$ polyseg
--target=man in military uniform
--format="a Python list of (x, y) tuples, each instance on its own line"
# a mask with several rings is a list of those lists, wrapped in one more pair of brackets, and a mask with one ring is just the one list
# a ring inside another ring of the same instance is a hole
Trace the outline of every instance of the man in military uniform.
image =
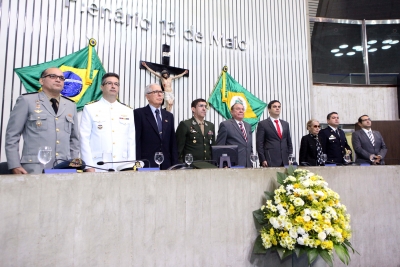
[[(106, 73), (102, 78), (102, 86), (101, 84), (102, 95), (101, 99), (88, 104), (84, 106), (81, 122), (80, 132), (81, 150), (82, 158), (88, 166), (97, 166), (98, 161), (110, 162), (125, 161), (129, 161), (134, 160), (136, 155), (135, 146), (135, 130), (133, 109), (117, 101), (119, 90), (119, 75), (114, 73)], [(111, 163), (104, 166), (107, 168), (117, 169), (118, 166), (125, 163)], [(93, 173), (95, 169), (89, 167), (85, 170)]]
[(178, 156), (180, 161), (184, 162), (185, 155), (189, 153), (193, 155), (193, 160), (212, 160), (211, 150), (211, 146), (215, 144), (215, 128), (214, 124), (210, 122), (205, 120), (207, 102), (203, 99), (197, 99), (192, 102), (191, 106), (193, 117), (190, 119), (180, 122), (176, 132), (178, 151)]
[[(79, 156), (79, 133), (76, 106), (74, 102), (64, 97), (60, 94), (63, 89), (65, 78), (62, 71), (57, 68), (47, 68), (41, 75), (39, 81), (42, 87), (42, 91), (35, 93), (25, 94), (19, 97), (11, 113), (6, 132), (6, 152), (8, 167), (14, 174), (41, 173), (43, 169), (43, 165), (38, 161), (38, 151), (40, 146), (50, 146), (52, 149), (52, 159), (44, 168), (52, 168), (55, 161), (59, 159), (66, 160)], [(24, 141), (22, 155), (21, 159), (19, 153), (19, 143), (22, 134)]]

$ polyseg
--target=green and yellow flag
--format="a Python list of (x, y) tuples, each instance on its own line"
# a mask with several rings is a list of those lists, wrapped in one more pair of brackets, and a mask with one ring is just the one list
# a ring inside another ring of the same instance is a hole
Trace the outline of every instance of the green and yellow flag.
[(230, 111), (230, 107), (235, 103), (239, 102), (243, 104), (245, 108), (244, 121), (248, 122), (252, 127), (252, 131), (254, 131), (259, 120), (267, 104), (262, 101), (248, 91), (241, 85), (235, 80), (231, 77), (227, 71), (227, 67), (224, 68), (215, 87), (208, 100), (208, 103), (212, 105), (214, 109), (218, 111), (224, 118), (228, 119), (232, 118)]
[(75, 102), (77, 106), (77, 111), (82, 110), (85, 104), (91, 101), (100, 99), (101, 95), (101, 91), (100, 89), (102, 76), (106, 73), (96, 52), (93, 48), (97, 42), (93, 39), (91, 39), (88, 46), (76, 52), (58, 59), (36, 65), (14, 69), (25, 87), (27, 92), (36, 92), (41, 90), (41, 86), (39, 80), (41, 73), (46, 69), (50, 67), (57, 67), (62, 70), (66, 79), (64, 83), (64, 88), (61, 93), (64, 96), (69, 98)]

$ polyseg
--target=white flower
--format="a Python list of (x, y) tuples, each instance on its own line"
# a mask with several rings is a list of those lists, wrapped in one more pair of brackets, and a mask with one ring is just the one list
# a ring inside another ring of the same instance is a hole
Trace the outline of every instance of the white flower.
[(306, 215), (310, 215), (311, 214), (311, 210), (307, 208), (305, 209), (304, 210), (304, 214)]
[(279, 204), (281, 201), (280, 197), (276, 195), (274, 196), (275, 204)]
[(294, 205), (297, 206), (303, 206), (304, 205), (304, 201), (300, 198), (295, 198), (293, 202)]
[(293, 229), (290, 229), (289, 233), (290, 237), (294, 238), (294, 239), (298, 237), (298, 234), (295, 228), (291, 228)]
[(311, 214), (310, 212), (311, 217), (315, 219), (316, 218), (318, 217), (319, 213), (317, 210), (311, 210)]
[(275, 217), (271, 217), (269, 220), (269, 221), (275, 229), (281, 228), (280, 227), (280, 225), (278, 221)]
[(305, 235), (306, 232), (305, 231), (302, 227), (297, 227), (297, 233), (301, 235)]
[(322, 191), (318, 190), (316, 193), (316, 195), (320, 196), (320, 197), (324, 196), (324, 193)]
[(326, 233), (323, 231), (318, 234), (318, 238), (320, 241), (324, 241), (326, 238)]
[(303, 237), (298, 237), (297, 239), (297, 243), (300, 245), (304, 245), (304, 241)]
[(303, 182), (302, 180), (302, 185), (305, 187), (309, 187), (310, 185), (310, 180), (304, 180)]
[(304, 221), (307, 222), (311, 220), (311, 217), (307, 215), (306, 215), (304, 216), (303, 217)]

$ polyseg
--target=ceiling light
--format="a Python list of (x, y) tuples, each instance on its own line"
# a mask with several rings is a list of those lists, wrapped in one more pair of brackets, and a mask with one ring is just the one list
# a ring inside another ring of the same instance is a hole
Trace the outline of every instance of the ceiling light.
[(390, 48), (392, 46), (389, 45), (385, 45), (387, 46), (384, 46), (381, 48), (385, 50)]
[(353, 52), (348, 52), (347, 55), (350, 56), (355, 55), (355, 52), (351, 51)]
[(355, 46), (351, 48), (354, 50), (359, 51), (363, 50), (362, 49), (362, 47), (360, 46)]
[(391, 44), (395, 44), (399, 43), (399, 40), (393, 40), (393, 41), (389, 43)]
[(367, 44), (373, 44), (377, 43), (377, 40), (371, 40), (367, 42), (369, 43)]
[(367, 45), (367, 49), (371, 47), (370, 45)]
[(382, 41), (382, 44), (387, 44), (392, 42), (392, 39), (389, 39)]
[(335, 56), (338, 57), (342, 56), (344, 54), (342, 53), (336, 53)]
[(348, 45), (346, 44), (341, 45), (339, 47), (340, 49), (344, 49), (348, 47)]
[(331, 53), (336, 53), (340, 51), (339, 49), (333, 49), (332, 48)]
[(372, 48), (367, 51), (372, 52), (378, 51), (377, 50), (377, 48)]

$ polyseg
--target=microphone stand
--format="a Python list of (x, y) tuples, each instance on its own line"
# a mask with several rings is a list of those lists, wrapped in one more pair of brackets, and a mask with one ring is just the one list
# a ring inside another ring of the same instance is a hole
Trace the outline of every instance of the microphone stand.
[(150, 161), (147, 159), (138, 159), (136, 160), (123, 161), (107, 162), (101, 161), (97, 162), (97, 165), (102, 165), (110, 163), (114, 164), (115, 163), (134, 163), (138, 161), (146, 161), (149, 165), (148, 169), (149, 168), (151, 167)]

